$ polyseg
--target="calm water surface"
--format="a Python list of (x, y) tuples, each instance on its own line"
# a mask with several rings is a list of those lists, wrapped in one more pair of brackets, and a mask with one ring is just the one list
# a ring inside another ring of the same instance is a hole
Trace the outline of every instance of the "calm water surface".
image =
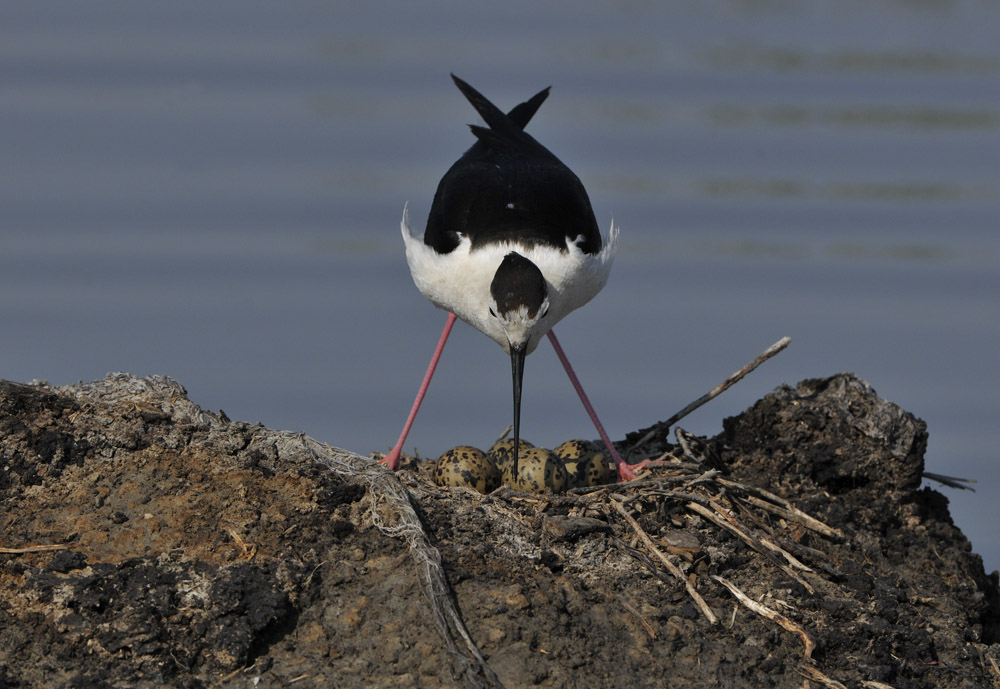
[[(976, 494), (946, 490), (956, 519), (992, 570), (1000, 566), (997, 447), (1000, 256), (1000, 6), (986, 2), (840, 2), (578, 3), (572, 15), (534, 3), (512, 2), (482, 10), (463, 3), (201, 3), (61, 2), (0, 4), (0, 378), (68, 383), (118, 370), (177, 377), (198, 403), (236, 418), (294, 430), (364, 453), (393, 443), (445, 317), (413, 288), (397, 227), (407, 201), (414, 224), (422, 227), (439, 177), (473, 140), (464, 125), (478, 119), (447, 77), (454, 70), (506, 108), (550, 84), (554, 90), (529, 130), (573, 168), (587, 185), (601, 226), (621, 225), (622, 244), (609, 285), (595, 301), (558, 326), (561, 339), (613, 437), (671, 415), (784, 334), (794, 338), (791, 348), (681, 425), (705, 435), (780, 383), (850, 370), (930, 425), (928, 470), (980, 479)], [(510, 421), (509, 362), (496, 345), (463, 325), (456, 330), (409, 443), (428, 457), (460, 442), (487, 446)], [(527, 362), (523, 433), (538, 444), (595, 435), (550, 349), (542, 347)]]

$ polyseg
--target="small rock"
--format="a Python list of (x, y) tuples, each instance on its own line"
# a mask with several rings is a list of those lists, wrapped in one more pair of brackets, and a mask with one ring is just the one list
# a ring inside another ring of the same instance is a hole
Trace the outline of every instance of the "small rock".
[(551, 542), (571, 542), (593, 532), (610, 532), (611, 528), (609, 524), (599, 519), (584, 517), (557, 515), (549, 515), (542, 518), (542, 535)]
[(48, 570), (61, 573), (67, 573), (73, 570), (82, 569), (86, 567), (86, 557), (82, 552), (64, 550), (57, 553), (47, 567)]

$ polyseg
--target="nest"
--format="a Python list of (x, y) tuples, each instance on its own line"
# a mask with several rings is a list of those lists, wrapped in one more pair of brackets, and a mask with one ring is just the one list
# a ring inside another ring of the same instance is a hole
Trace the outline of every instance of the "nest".
[[(563, 494), (540, 494), (517, 491), (505, 485), (485, 497), (470, 489), (456, 488), (450, 491), (465, 493), (490, 520), (521, 521), (526, 528), (532, 527), (526, 516), (550, 513), (596, 520), (612, 525), (615, 545), (658, 578), (682, 588), (709, 624), (718, 624), (720, 617), (698, 591), (720, 586), (747, 609), (798, 636), (802, 643), (802, 675), (832, 687), (843, 686), (826, 677), (810, 661), (816, 645), (808, 631), (785, 615), (754, 600), (728, 579), (709, 573), (710, 556), (695, 544), (671, 543), (658, 534), (662, 527), (679, 530), (711, 530), (731, 534), (771, 565), (776, 575), (783, 574), (814, 594), (814, 585), (802, 575), (823, 576), (838, 574), (829, 566), (824, 552), (798, 543), (803, 529), (836, 543), (844, 541), (843, 533), (804, 512), (785, 499), (766, 490), (727, 478), (709, 444), (677, 427), (677, 445), (655, 457), (646, 458), (649, 468), (638, 480), (570, 490)], [(467, 686), (501, 686), (478, 651), (453, 604), (454, 598), (440, 565), (440, 558), (428, 553), (429, 540), (424, 533), (410, 543), (427, 579), (424, 584), (443, 633), (456, 653), (462, 645)], [(433, 482), (426, 467), (431, 462), (420, 462), (406, 482), (417, 501), (442, 495), (442, 489)], [(396, 516), (414, 530), (421, 529), (415, 512), (411, 517)], [(388, 519), (382, 515), (375, 522), (384, 525)]]

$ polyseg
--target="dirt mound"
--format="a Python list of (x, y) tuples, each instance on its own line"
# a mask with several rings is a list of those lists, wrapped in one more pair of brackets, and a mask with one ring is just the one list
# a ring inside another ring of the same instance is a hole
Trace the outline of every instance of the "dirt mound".
[(523, 494), (504, 487), (489, 495), (435, 486), (425, 465), (393, 475), (362, 456), (325, 446), (307, 437), (230, 420), (199, 409), (174, 380), (115, 374), (94, 383), (63, 387), (0, 383), (0, 687), (524, 687), (1000, 687), (998, 583), (950, 520), (945, 497), (920, 485), (927, 432), (923, 422), (877, 396), (865, 382), (846, 374), (779, 388), (706, 440), (678, 432), (679, 445), (667, 444), (665, 427), (634, 433), (618, 449), (638, 459), (662, 459), (640, 481), (552, 495)]

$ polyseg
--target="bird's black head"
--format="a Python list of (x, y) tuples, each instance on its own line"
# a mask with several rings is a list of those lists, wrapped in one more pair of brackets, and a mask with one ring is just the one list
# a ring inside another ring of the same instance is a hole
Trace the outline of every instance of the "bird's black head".
[(545, 316), (549, 306), (548, 293), (545, 279), (540, 270), (534, 263), (516, 252), (511, 252), (506, 255), (497, 269), (490, 286), (490, 316), (499, 320), (508, 334), (508, 339), (512, 347), (526, 346), (534, 325)]

